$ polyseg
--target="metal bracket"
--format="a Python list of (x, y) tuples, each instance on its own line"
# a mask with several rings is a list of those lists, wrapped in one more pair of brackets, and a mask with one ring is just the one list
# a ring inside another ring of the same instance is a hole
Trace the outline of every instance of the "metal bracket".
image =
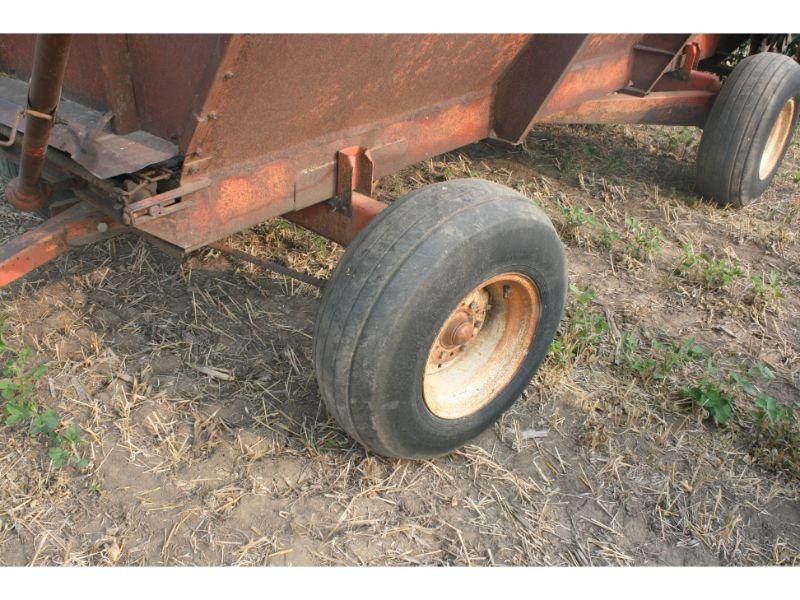
[(665, 73), (673, 68), (680, 58), (686, 38), (685, 34), (669, 34), (662, 36), (646, 35), (643, 43), (638, 43), (633, 46), (633, 54), (629, 84), (618, 92), (639, 97), (644, 97), (648, 95)]
[(686, 45), (683, 50), (682, 61), (680, 68), (677, 72), (678, 78), (684, 81), (688, 81), (690, 74), (698, 65), (701, 52), (699, 43), (692, 43)]
[(20, 123), (23, 118), (29, 115), (43, 120), (54, 121), (53, 116), (28, 108), (23, 109), (21, 107), (17, 112), (14, 120), (7, 140), (0, 141), (0, 147), (10, 147), (14, 145), (19, 128)]
[(135, 226), (178, 211), (188, 207), (189, 203), (183, 200), (182, 197), (191, 193), (204, 189), (210, 185), (210, 179), (201, 179), (180, 186), (174, 189), (129, 204), (123, 210), (123, 222), (127, 225)]
[(358, 146), (353, 146), (337, 151), (337, 175), (336, 196), (329, 201), (335, 211), (350, 217), (352, 216), (352, 201), (354, 193), (372, 197), (374, 183), (373, 179), (374, 163), (368, 149)]

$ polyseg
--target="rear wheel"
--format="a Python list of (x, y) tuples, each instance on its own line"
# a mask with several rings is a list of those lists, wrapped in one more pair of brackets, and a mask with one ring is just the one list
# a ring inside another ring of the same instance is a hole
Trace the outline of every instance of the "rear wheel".
[(797, 124), (800, 105), (800, 65), (787, 56), (773, 53), (760, 53), (742, 60), (734, 69), (714, 103), (703, 131), (697, 159), (697, 185), (700, 192), (724, 205), (745, 206), (760, 197), (772, 181), (787, 150)]
[(389, 456), (415, 458), (438, 456), (454, 450), (490, 426), (525, 389), (548, 350), (562, 315), (567, 282), (563, 248), (548, 218), (528, 200), (506, 187), (480, 180), (461, 180), (427, 186), (399, 200), (377, 217), (350, 246), (325, 289), (315, 331), (315, 366), (322, 397), (331, 414), (350, 435), (374, 452)]

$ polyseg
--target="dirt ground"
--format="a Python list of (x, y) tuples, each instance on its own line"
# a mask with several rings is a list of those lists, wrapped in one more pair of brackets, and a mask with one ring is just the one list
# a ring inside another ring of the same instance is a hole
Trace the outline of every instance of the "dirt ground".
[[(699, 200), (691, 184), (698, 132), (692, 129), (586, 126), (537, 128), (523, 147), (509, 150), (482, 143), (421, 163), (381, 182), (378, 197), (387, 201), (425, 183), (460, 177), (482, 177), (512, 186), (546, 209), (565, 241), (574, 289), (554, 351), (511, 411), (473, 443), (445, 458), (420, 462), (374, 457), (352, 442), (324, 412), (313, 373), (310, 336), (320, 297), (316, 289), (206, 250), (177, 261), (135, 236), (114, 239), (66, 256), (0, 292), (9, 347), (32, 349), (31, 363), (47, 367), (32, 397), (43, 408), (59, 409), (64, 423), (80, 426), (84, 442), (75, 447), (88, 466), (55, 468), (48, 456), (50, 441), (21, 427), (0, 425), (0, 564), (93, 565), (393, 565), (795, 565), (800, 563), (800, 466), (797, 422), (800, 406), (800, 151), (796, 140), (763, 201), (743, 210), (722, 209)], [(342, 249), (281, 220), (231, 237), (227, 243), (323, 278), (329, 275)], [(733, 414), (720, 425), (692, 399), (692, 390), (720, 391)], [(37, 220), (0, 205), (0, 237), (8, 239)], [(759, 365), (769, 368), (772, 379), (747, 374), (753, 387), (730, 378)], [(756, 410), (767, 397), (775, 419)]]

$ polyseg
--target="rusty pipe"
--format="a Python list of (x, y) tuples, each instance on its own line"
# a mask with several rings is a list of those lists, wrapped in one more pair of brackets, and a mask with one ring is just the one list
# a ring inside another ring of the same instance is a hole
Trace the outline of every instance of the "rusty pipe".
[(21, 152), (19, 174), (6, 186), (6, 198), (17, 210), (34, 211), (39, 209), (44, 205), (47, 195), (41, 176), (56, 111), (60, 99), (71, 39), (71, 34), (41, 34), (36, 37), (34, 62), (28, 92), (27, 107), (25, 113), (25, 129)]

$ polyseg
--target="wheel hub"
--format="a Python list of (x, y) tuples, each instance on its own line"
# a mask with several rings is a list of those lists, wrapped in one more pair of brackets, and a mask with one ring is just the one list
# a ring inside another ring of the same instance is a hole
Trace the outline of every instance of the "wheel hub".
[(442, 368), (456, 358), (478, 334), (483, 326), (489, 306), (489, 296), (485, 290), (477, 289), (467, 296), (451, 314), (442, 328), (429, 355), (426, 372), (434, 372)]
[(429, 410), (439, 418), (452, 419), (467, 416), (488, 404), (507, 385), (519, 368), (532, 342), (540, 314), (538, 291), (532, 281), (521, 274), (507, 273), (489, 279), (465, 296), (445, 320), (428, 354), (423, 381), (424, 399)]

